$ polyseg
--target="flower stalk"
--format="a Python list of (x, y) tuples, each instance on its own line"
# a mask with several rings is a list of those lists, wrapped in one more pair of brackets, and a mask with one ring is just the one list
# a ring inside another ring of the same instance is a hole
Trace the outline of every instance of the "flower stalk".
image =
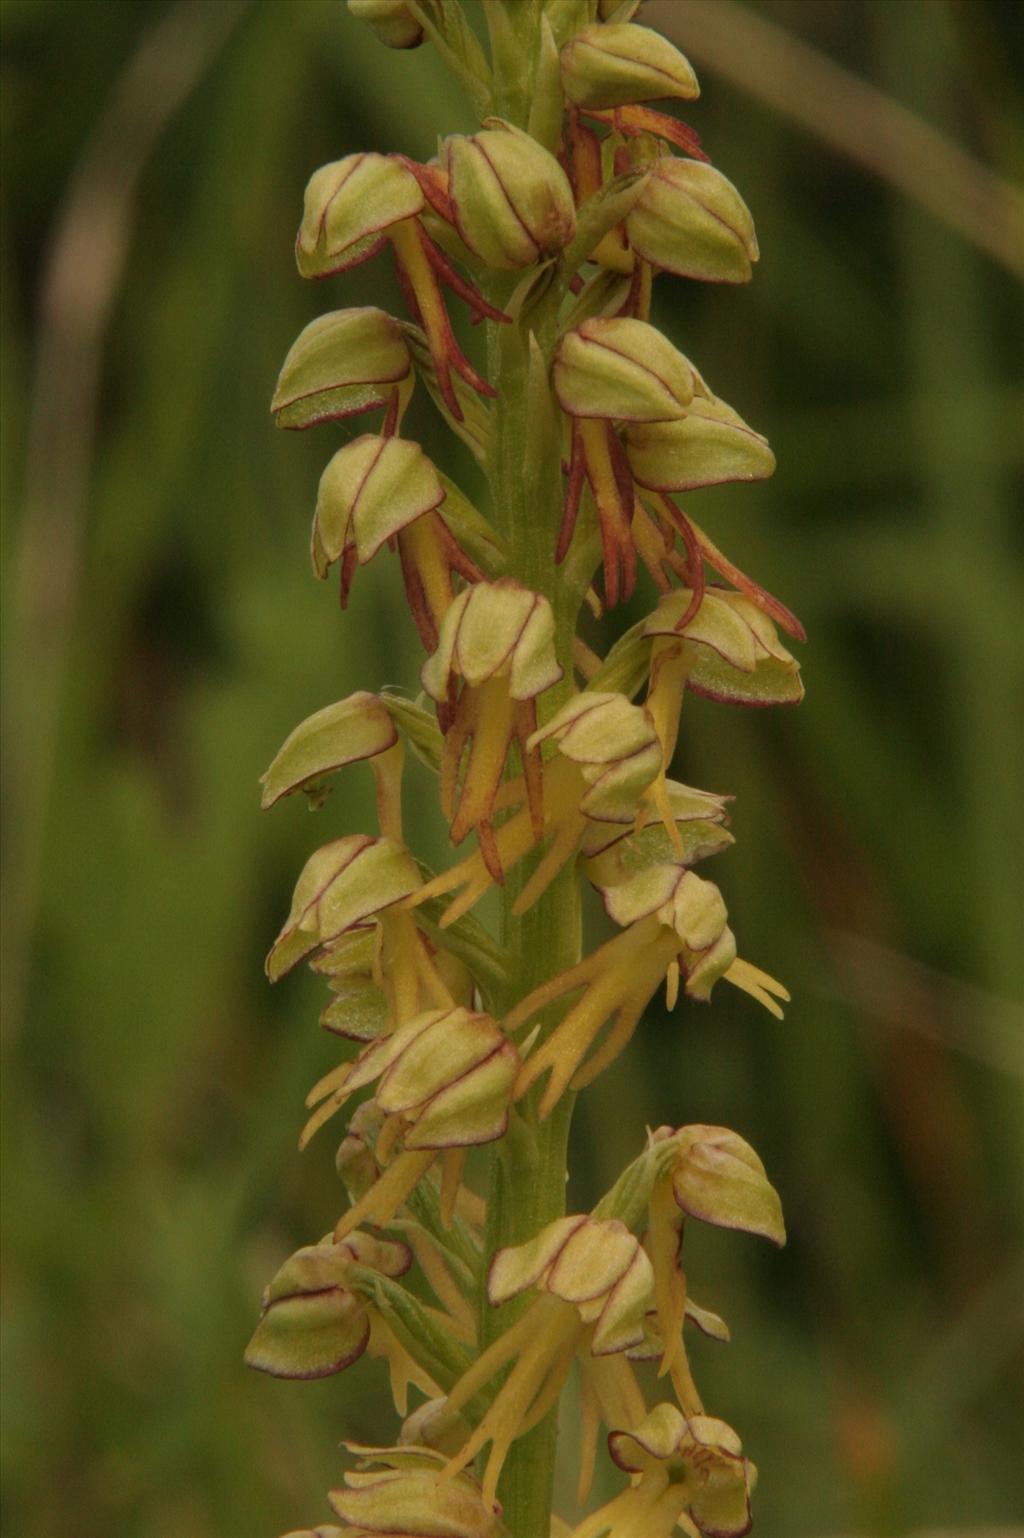
[[(575, 1095), (628, 1049), (659, 986), (681, 1019), (724, 978), (777, 1014), (786, 989), (738, 954), (721, 889), (691, 867), (731, 846), (725, 797), (671, 779), (686, 689), (741, 706), (796, 703), (800, 669), (775, 628), (802, 640), (800, 622), (720, 551), (677, 501), (688, 489), (771, 474), (772, 451), (650, 322), (652, 284), (661, 271), (686, 280), (747, 282), (758, 251), (751, 218), (737, 190), (710, 165), (691, 127), (651, 103), (692, 101), (698, 82), (677, 49), (634, 21), (635, 0), (483, 0), (484, 49), (457, 0), (349, 0), (349, 10), (391, 48), (435, 47), (480, 114), (479, 132), (448, 137), (427, 165), (368, 151), (312, 173), (296, 248), (300, 274), (343, 288), (345, 272), (391, 247), (407, 312), (334, 309), (306, 328), (285, 360), (272, 408), (282, 428), (338, 423), (343, 436), (319, 483), (310, 552), (317, 577), (338, 566), (343, 607), (360, 565), (394, 554), (425, 655), (418, 698), (362, 692), (323, 708), (290, 735), (263, 778), (265, 807), (299, 790), (320, 808), (336, 775), (365, 762), (375, 779), (378, 833), (333, 837), (309, 857), (266, 968), (274, 981), (305, 960), (331, 990), (320, 1023), (347, 1047), (310, 1094), (301, 1146), (348, 1114), (336, 1164), (349, 1201), (327, 1236), (286, 1261), (270, 1286), (247, 1359), (262, 1372), (300, 1378), (338, 1373), (363, 1353), (385, 1359), (402, 1425), (391, 1448), (349, 1448), (357, 1462), (330, 1496), (337, 1538), (381, 1532), (396, 1538), (652, 1538), (678, 1530), (737, 1538), (749, 1528), (754, 1469), (729, 1425), (704, 1410), (688, 1355), (693, 1331), (727, 1340), (724, 1321), (692, 1299), (682, 1257), (686, 1222), (701, 1221), (785, 1241), (778, 1198), (750, 1145), (723, 1127), (661, 1128), (592, 1214), (566, 1213), (567, 1143)], [(627, 1487), (597, 1512), (553, 1513), (558, 1397), (573, 1371), (582, 1385), (577, 1500), (585, 1507), (601, 1432)], [(402, 429), (417, 382), (481, 464), (489, 497), (481, 511)], [(439, 809), (457, 856), (447, 871), (428, 872), (415, 855), (401, 794), (407, 751), (437, 773)], [(649, 580), (648, 613), (599, 658), (578, 635), (581, 613), (612, 611)], [(583, 883), (600, 894), (611, 931), (583, 948)], [(474, 360), (459, 340), (456, 305), (483, 325), (483, 356)], [(486, 892), (497, 892), (498, 926), (491, 934), (470, 911)]]

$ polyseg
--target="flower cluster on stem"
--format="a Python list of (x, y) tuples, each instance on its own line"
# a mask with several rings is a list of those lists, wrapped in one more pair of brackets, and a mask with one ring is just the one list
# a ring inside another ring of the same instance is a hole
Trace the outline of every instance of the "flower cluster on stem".
[[(764, 478), (775, 468), (771, 449), (650, 321), (653, 279), (746, 283), (759, 253), (749, 210), (672, 109), (699, 94), (692, 67), (669, 42), (637, 22), (633, 0), (348, 0), (348, 10), (392, 49), (434, 46), (479, 113), (479, 131), (446, 137), (429, 163), (369, 151), (346, 156), (310, 176), (296, 246), (299, 273), (343, 293), (344, 273), (391, 254), (405, 309), (333, 308), (304, 329), (285, 359), (271, 407), (281, 428), (341, 424), (315, 499), (310, 558), (321, 580), (337, 566), (343, 608), (360, 565), (393, 554), (425, 654), (417, 694), (359, 692), (323, 708), (293, 730), (263, 777), (264, 807), (299, 791), (320, 808), (336, 774), (364, 761), (375, 779), (377, 832), (333, 837), (309, 856), (266, 968), (272, 981), (306, 961), (330, 990), (320, 1023), (342, 1044), (338, 1063), (311, 1090), (301, 1143), (347, 1112), (336, 1163), (348, 1200), (332, 1231), (286, 1260), (268, 1287), (247, 1361), (265, 1373), (303, 1379), (339, 1373), (365, 1353), (386, 1360), (400, 1425), (391, 1447), (348, 1446), (355, 1462), (329, 1500), (340, 1523), (307, 1530), (305, 1538), (666, 1538), (674, 1532), (735, 1538), (749, 1530), (755, 1470), (732, 1427), (704, 1410), (688, 1358), (693, 1331), (727, 1340), (724, 1321), (691, 1298), (682, 1250), (688, 1219), (785, 1241), (780, 1203), (755, 1152), (738, 1133), (706, 1124), (659, 1129), (592, 1213), (565, 1213), (567, 1135), (574, 1096), (627, 1050), (657, 989), (681, 1015), (725, 979), (777, 1015), (786, 989), (739, 953), (721, 890), (694, 867), (731, 846), (726, 797), (671, 777), (686, 691), (738, 706), (792, 705), (802, 696), (798, 664), (778, 634), (804, 639), (796, 617), (720, 551), (678, 501), (693, 488)], [(406, 841), (401, 784), (408, 750), (438, 776), (437, 808), (459, 853), (445, 871), (428, 871)], [(488, 497), (481, 510), (403, 427), (417, 383), (478, 462)], [(558, 1398), (575, 1371), (581, 1394), (576, 1514), (552, 1512)], [(579, 634), (581, 615), (612, 611), (650, 581), (651, 610), (599, 657)], [(605, 1505), (585, 1514), (602, 1431), (625, 1486)], [(599, 893), (611, 931), (583, 953), (581, 883)], [(485, 354), (474, 361), (457, 309), (484, 328)], [(496, 931), (472, 912), (487, 892), (499, 898)]]

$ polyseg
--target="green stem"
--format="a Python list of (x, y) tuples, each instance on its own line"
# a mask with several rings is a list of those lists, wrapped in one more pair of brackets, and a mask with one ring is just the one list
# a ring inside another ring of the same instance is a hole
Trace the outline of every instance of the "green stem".
[[(558, 416), (548, 392), (547, 369), (555, 339), (559, 294), (554, 293), (530, 315), (534, 341), (532, 366), (530, 332), (518, 325), (488, 324), (488, 371), (498, 394), (493, 410), (493, 437), (489, 473), (493, 517), (510, 550), (509, 576), (548, 599), (556, 616), (556, 653), (563, 670), (563, 682), (540, 699), (542, 715), (552, 715), (573, 690), (573, 640), (582, 593), (553, 559), (562, 510), (561, 446), (556, 425)], [(527, 1240), (565, 1212), (567, 1147), (574, 1098), (568, 1093), (544, 1122), (538, 1116), (539, 1087), (517, 1106), (508, 1135), (492, 1153), (487, 1209), (486, 1254)], [(539, 984), (577, 963), (581, 953), (581, 918), (578, 876), (570, 864), (526, 914), (511, 911), (537, 857), (510, 871), (502, 895), (502, 941), (508, 957), (511, 980), (500, 1006), (506, 1011)], [(514, 1538), (549, 1538), (556, 1452), (557, 1408), (531, 1432), (513, 1443), (498, 1487), (508, 1530)], [(538, 0), (507, 7), (487, 0), (495, 71), (494, 111), (525, 129), (531, 106), (542, 13)], [(530, 1299), (515, 1299), (498, 1309), (490, 1308), (484, 1290), (480, 1300), (481, 1350), (520, 1316)], [(487, 289), (490, 300), (504, 309), (521, 274), (494, 274)]]
[[(555, 416), (543, 395), (547, 380), (529, 372), (530, 339), (513, 326), (490, 326), (489, 374), (497, 389), (491, 474), (493, 514), (511, 552), (509, 575), (548, 598), (556, 616), (556, 646), (564, 681), (542, 701), (546, 713), (552, 713), (572, 691), (572, 646), (580, 595), (552, 560), (562, 508), (562, 478), (558, 437), (550, 428)], [(546, 1121), (540, 1121), (537, 1110), (540, 1088), (519, 1103), (508, 1136), (492, 1154), (485, 1253), (526, 1241), (565, 1211), (566, 1157), (573, 1096), (567, 1094)], [(526, 913), (516, 916), (511, 910), (530, 873), (532, 859), (510, 872), (502, 896), (502, 941), (509, 959), (511, 981), (502, 1005), (506, 1010), (542, 982), (577, 963), (582, 952), (578, 874), (570, 864)], [(554, 1409), (535, 1430), (513, 1443), (498, 1489), (512, 1538), (549, 1538), (558, 1415)], [(482, 1296), (480, 1314), (482, 1347), (516, 1320), (529, 1300), (520, 1298), (493, 1310)], [(551, 348), (553, 316), (534, 319), (541, 348)], [(495, 303), (505, 303), (511, 284), (505, 278), (496, 283)]]

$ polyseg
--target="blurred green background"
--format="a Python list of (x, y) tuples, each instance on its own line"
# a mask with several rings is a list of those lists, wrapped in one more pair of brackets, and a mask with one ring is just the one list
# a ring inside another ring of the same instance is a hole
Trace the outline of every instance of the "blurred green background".
[[(303, 1092), (337, 1054), (316, 1023), (320, 990), (309, 977), (266, 988), (260, 967), (303, 858), (320, 841), (370, 823), (369, 775), (347, 775), (316, 820), (292, 801), (260, 817), (255, 779), (295, 722), (356, 687), (415, 683), (419, 652), (394, 565), (384, 558), (359, 575), (349, 616), (309, 576), (305, 541), (316, 482), (337, 433), (277, 434), (266, 411), (279, 362), (304, 321), (331, 304), (399, 301), (382, 262), (322, 289), (297, 280), (290, 246), (308, 173), (358, 146), (430, 156), (438, 133), (471, 125), (431, 51), (388, 54), (332, 0), (3, 0), (3, 577), (5, 662), (4, 1529), (13, 1538), (255, 1538), (324, 1518), (341, 1436), (386, 1437), (390, 1412), (375, 1368), (314, 1384), (276, 1383), (241, 1365), (261, 1286), (287, 1252), (327, 1229), (339, 1206), (330, 1136), (295, 1154)], [(589, 1204), (659, 1122), (723, 1121), (752, 1140), (783, 1194), (792, 1239), (781, 1255), (733, 1234), (694, 1233), (689, 1267), (695, 1295), (730, 1319), (733, 1345), (695, 1344), (695, 1369), (710, 1409), (737, 1426), (762, 1471), (756, 1530), (786, 1538), (1024, 1529), (1021, 916), (1022, 262), (996, 177), (1020, 177), (1024, 139), (1022, 14), (1013, 0), (757, 0), (740, 14), (771, 25), (782, 55), (745, 38), (727, 1), (667, 0), (659, 13), (701, 72), (705, 95), (687, 116), (752, 205), (765, 255), (745, 291), (662, 280), (656, 316), (728, 401), (771, 437), (780, 465), (773, 483), (705, 492), (688, 504), (729, 555), (795, 607), (808, 628), (805, 706), (773, 715), (688, 702), (677, 773), (735, 797), (736, 849), (714, 863), (745, 955), (786, 979), (795, 998), (783, 1025), (721, 988), (710, 1011), (656, 1008), (620, 1066), (582, 1097), (574, 1137), (572, 1205)], [(415, 424), (431, 452), (447, 453), (426, 407)], [(872, 88), (844, 98), (829, 59)], [(419, 852), (444, 857), (436, 827), (422, 827)]]

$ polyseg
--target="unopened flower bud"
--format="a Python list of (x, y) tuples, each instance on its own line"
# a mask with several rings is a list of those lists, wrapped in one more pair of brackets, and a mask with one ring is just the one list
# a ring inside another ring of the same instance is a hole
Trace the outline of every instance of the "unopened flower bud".
[(297, 265), (303, 277), (322, 277), (347, 269), (367, 259), (385, 239), (384, 232), (400, 221), (416, 216), (423, 208), (424, 196), (416, 177), (396, 158), (371, 152), (353, 154), (316, 170), (306, 187), (302, 220), (296, 242)]
[(337, 420), (374, 409), (393, 407), (396, 399), (411, 392), (411, 358), (400, 325), (391, 316), (373, 306), (330, 312), (315, 319), (300, 333), (285, 359), (271, 405), (278, 427), (304, 429), (319, 422)]
[(574, 236), (576, 224), (572, 192), (567, 177), (554, 157), (528, 134), (497, 118), (488, 118), (482, 131), (472, 137), (454, 136), (447, 141), (445, 151), (455, 225), (464, 243), (490, 266), (507, 270), (530, 266), (562, 249)]
[(562, 49), (561, 60), (563, 86), (569, 99), (577, 105), (587, 108), (608, 108), (670, 97), (688, 100), (700, 95), (696, 77), (688, 61), (665, 37), (645, 27), (627, 23), (594, 25), (584, 28)]
[(643, 188), (626, 221), (626, 235), (634, 252), (655, 267), (681, 276), (710, 281), (738, 283), (750, 281), (752, 263), (758, 259), (758, 246), (750, 213), (733, 184), (711, 166), (694, 160), (664, 156), (652, 165)]
[(553, 373), (554, 391), (563, 410), (571, 416), (635, 422), (662, 422), (681, 419), (694, 394), (695, 374), (689, 362), (654, 326), (636, 319), (594, 317), (563, 336), (556, 349)]
[(354, 18), (367, 24), (382, 43), (393, 49), (409, 49), (420, 45), (424, 39), (423, 29), (408, 9), (404, 0), (348, 0), (348, 8)]
[(312, 553), (316, 573), (323, 578), (331, 565), (353, 546), (360, 565), (368, 562), (384, 543), (422, 515), (433, 510), (444, 500), (445, 492), (434, 466), (416, 443), (406, 439), (364, 435), (341, 447), (328, 464), (320, 480), (313, 528)]

